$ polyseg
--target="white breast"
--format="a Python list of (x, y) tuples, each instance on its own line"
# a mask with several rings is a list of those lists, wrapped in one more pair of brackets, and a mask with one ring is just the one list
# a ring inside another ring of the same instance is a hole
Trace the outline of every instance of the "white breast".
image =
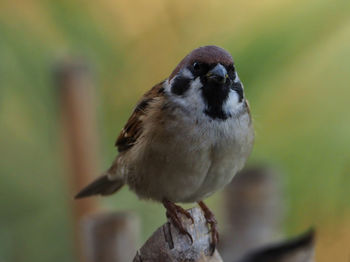
[(242, 168), (251, 150), (254, 136), (249, 116), (243, 104), (240, 114), (226, 120), (212, 120), (202, 114), (200, 117), (185, 111), (180, 107), (158, 116), (157, 125), (153, 124), (151, 119), (147, 120), (144, 133), (147, 137), (133, 147), (123, 159), (129, 159), (124, 165), (126, 180), (130, 187), (142, 198), (148, 198), (160, 201), (164, 198), (176, 202), (193, 202), (203, 199), (230, 182), (235, 173)]
[(211, 163), (203, 181), (197, 191), (190, 196), (185, 200), (192, 202), (207, 197), (224, 186), (231, 181), (233, 177), (238, 171), (242, 169), (251, 151), (254, 137), (253, 130), (250, 123), (250, 118), (246, 112), (237, 119), (230, 119), (222, 123), (218, 123), (216, 134), (208, 139), (213, 139), (211, 144), (209, 162)]

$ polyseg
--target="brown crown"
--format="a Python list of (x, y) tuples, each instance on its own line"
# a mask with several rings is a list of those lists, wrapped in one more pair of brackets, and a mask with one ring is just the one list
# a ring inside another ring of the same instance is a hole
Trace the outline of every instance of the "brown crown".
[(213, 64), (220, 63), (223, 65), (227, 66), (234, 63), (232, 57), (227, 51), (220, 47), (211, 45), (212, 46), (205, 46), (195, 49), (184, 58), (177, 66), (174, 70), (169, 77), (169, 80), (173, 78), (181, 69), (186, 67), (194, 63), (195, 62), (200, 62), (209, 64)]

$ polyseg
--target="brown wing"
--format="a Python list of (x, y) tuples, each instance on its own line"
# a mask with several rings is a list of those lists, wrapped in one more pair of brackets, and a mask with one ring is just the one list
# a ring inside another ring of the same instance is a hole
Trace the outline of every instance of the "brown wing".
[(123, 129), (119, 135), (115, 144), (115, 145), (120, 153), (129, 149), (136, 143), (142, 132), (142, 119), (141, 121), (143, 115), (147, 114), (147, 108), (149, 105), (155, 98), (163, 96), (164, 92), (163, 85), (163, 81), (155, 86), (149, 91), (144, 95), (135, 108), (133, 112)]

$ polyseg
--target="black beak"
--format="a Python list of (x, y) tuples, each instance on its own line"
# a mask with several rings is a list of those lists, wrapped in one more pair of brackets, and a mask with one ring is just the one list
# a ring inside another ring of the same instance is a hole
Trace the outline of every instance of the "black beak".
[(208, 80), (216, 83), (221, 84), (225, 83), (228, 76), (225, 67), (218, 63), (213, 69), (208, 72), (206, 76)]

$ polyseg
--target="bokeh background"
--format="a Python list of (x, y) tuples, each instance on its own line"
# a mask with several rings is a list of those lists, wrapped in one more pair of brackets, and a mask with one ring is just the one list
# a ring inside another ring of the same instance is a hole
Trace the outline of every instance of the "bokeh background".
[[(0, 201), (0, 261), (75, 261), (70, 204), (71, 199), (63, 156), (58, 97), (52, 75), (55, 63), (66, 56), (84, 57), (92, 67), (95, 78), (100, 170), (104, 169), (116, 154), (114, 141), (139, 97), (154, 84), (167, 77), (173, 68), (184, 55), (197, 46), (211, 44), (220, 45), (232, 53), (252, 108), (256, 131), (256, 144), (249, 163), (267, 163), (283, 171), (287, 211), (284, 228), (289, 235), (299, 233), (313, 224), (318, 230), (317, 261), (350, 261), (350, 114), (349, 104), (350, 90), (350, 2), (346, 0), (253, 0), (218, 1), (210, 0), (176, 1), (166, 0), (102, 0), (98, 1), (0, 0)], [(138, 201), (135, 195), (123, 189), (121, 193), (101, 202), (108, 209), (132, 210), (141, 215), (143, 224), (142, 240), (146, 239), (165, 219), (164, 211), (158, 204)], [(220, 212), (220, 193), (208, 200), (209, 205)]]

